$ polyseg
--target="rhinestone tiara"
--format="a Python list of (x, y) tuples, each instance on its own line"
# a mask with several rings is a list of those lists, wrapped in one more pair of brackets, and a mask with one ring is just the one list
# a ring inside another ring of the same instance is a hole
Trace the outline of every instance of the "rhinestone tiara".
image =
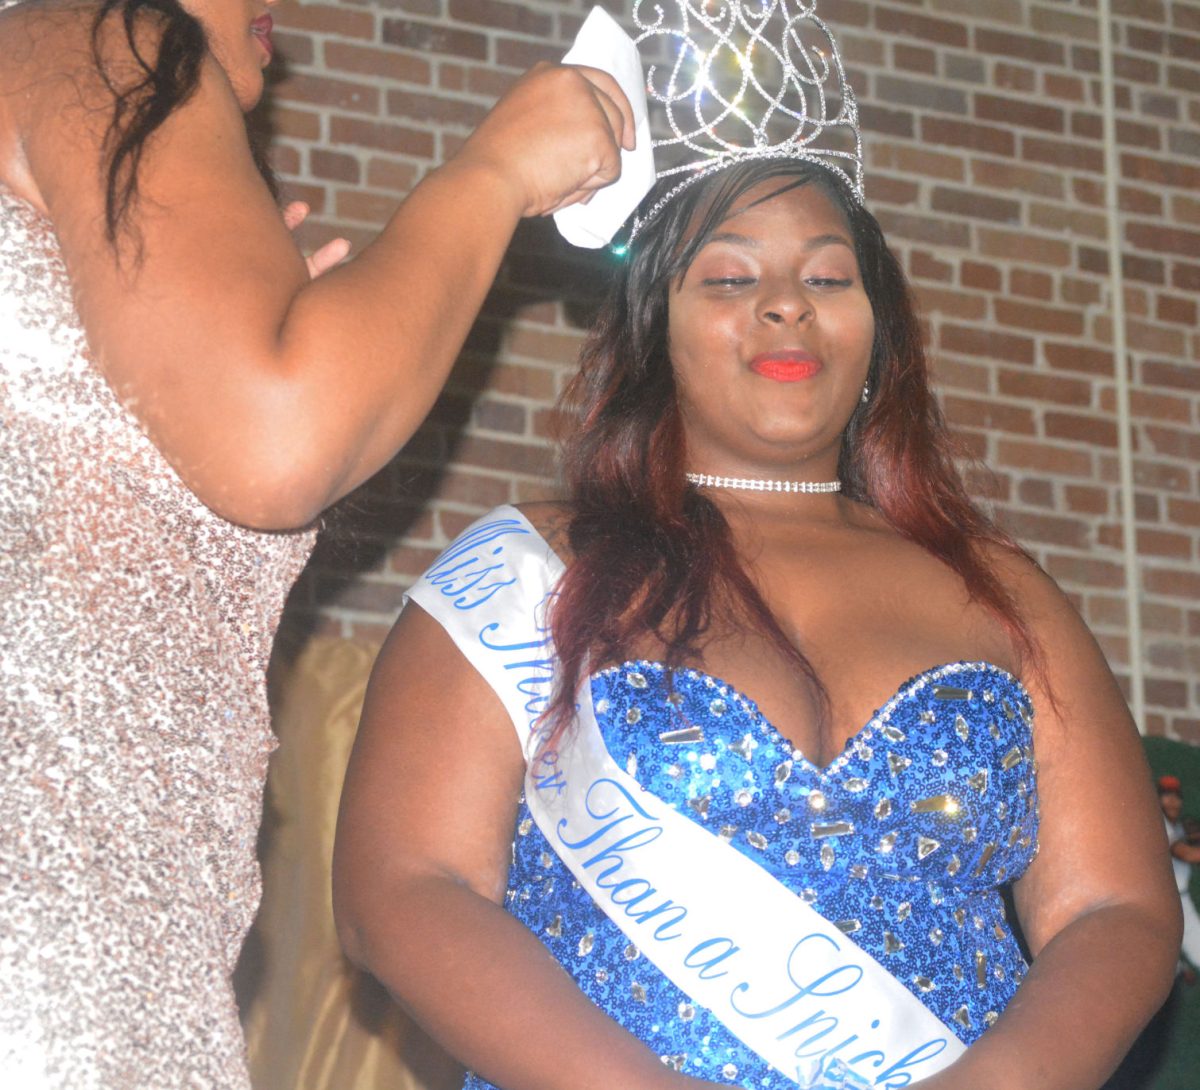
[(834, 35), (816, 13), (816, 2), (785, 0), (633, 0), (632, 18), (638, 32), (636, 43), (644, 56), (657, 51), (668, 59), (647, 66), (647, 92), (658, 181), (678, 175), (679, 181), (650, 208), (632, 221), (630, 240), (676, 196), (698, 181), (737, 162), (759, 159), (798, 159), (819, 162), (842, 176), (858, 200), (863, 200), (863, 161), (857, 106)]

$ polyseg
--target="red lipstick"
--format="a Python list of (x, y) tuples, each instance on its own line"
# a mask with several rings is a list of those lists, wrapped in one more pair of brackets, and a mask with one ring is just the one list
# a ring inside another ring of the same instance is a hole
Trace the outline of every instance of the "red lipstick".
[(749, 362), (750, 369), (761, 376), (780, 382), (794, 382), (814, 377), (822, 368), (822, 363), (808, 352), (798, 351), (776, 351), (758, 354)]
[(250, 24), (251, 32), (258, 40), (266, 52), (268, 59), (272, 58), (274, 51), (274, 46), (270, 36), (273, 29), (273, 17), (268, 13), (255, 18)]

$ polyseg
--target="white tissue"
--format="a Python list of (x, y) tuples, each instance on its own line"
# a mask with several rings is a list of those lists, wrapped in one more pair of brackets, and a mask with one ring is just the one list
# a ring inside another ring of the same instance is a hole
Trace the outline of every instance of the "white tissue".
[(614, 77), (629, 101), (636, 125), (636, 147), (634, 151), (621, 150), (621, 174), (617, 181), (595, 192), (587, 204), (577, 203), (555, 213), (553, 218), (561, 235), (574, 245), (585, 248), (599, 248), (607, 244), (654, 184), (655, 172), (647, 114), (645, 79), (639, 55), (633, 41), (610, 15), (597, 5), (589, 14), (563, 62), (601, 69)]

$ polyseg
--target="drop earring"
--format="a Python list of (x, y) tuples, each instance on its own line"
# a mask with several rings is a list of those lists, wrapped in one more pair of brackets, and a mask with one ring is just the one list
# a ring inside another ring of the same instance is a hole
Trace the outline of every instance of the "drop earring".
[(864, 383), (861, 396), (861, 402), (866, 405), (870, 398), (870, 390), (869, 383)]

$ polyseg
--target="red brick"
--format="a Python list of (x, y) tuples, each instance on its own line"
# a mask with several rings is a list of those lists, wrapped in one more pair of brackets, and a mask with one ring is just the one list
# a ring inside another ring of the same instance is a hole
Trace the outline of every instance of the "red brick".
[(932, 280), (942, 282), (950, 282), (953, 278), (953, 266), (927, 251), (915, 250), (910, 254), (908, 265), (909, 275), (915, 279)]
[(540, 61), (557, 62), (565, 51), (558, 45), (504, 37), (496, 39), (496, 62), (499, 66), (524, 70), (529, 68)]
[(1028, 206), (1027, 221), (1030, 227), (1077, 238), (1092, 238), (1098, 241), (1108, 241), (1108, 220), (1102, 213), (1076, 207), (1067, 207), (1034, 202)]
[(432, 67), (428, 61), (394, 49), (382, 49), (331, 40), (324, 42), (323, 50), (326, 66), (333, 70), (380, 78), (389, 81), (410, 82), (424, 85), (430, 82)]
[(1078, 311), (1037, 305), (998, 298), (994, 304), (996, 318), (1003, 326), (1036, 332), (1050, 333), (1062, 336), (1080, 335), (1083, 331), (1083, 317)]
[(916, 14), (910, 6), (900, 10), (878, 4), (875, 13), (875, 26), (881, 33), (897, 38), (912, 37), (928, 43), (965, 48), (968, 43), (967, 29), (961, 23)]
[(1051, 299), (1054, 293), (1054, 282), (1052, 277), (1048, 274), (1036, 271), (1021, 269), (1015, 269), (1010, 272), (1009, 281), (1009, 289), (1012, 294), (1041, 301), (1047, 301)]
[(414, 186), (417, 179), (417, 169), (412, 163), (390, 160), (372, 156), (367, 165), (367, 183), (372, 189), (385, 190), (401, 196), (405, 195)]
[(1051, 342), (1044, 345), (1043, 349), (1048, 365), (1057, 370), (1065, 370), (1091, 374), (1112, 375), (1114, 368), (1113, 356), (1110, 350), (1088, 347), (1078, 343), (1063, 343)]
[(284, 28), (292, 31), (303, 30), (354, 38), (371, 39), (375, 31), (375, 18), (370, 12), (355, 10), (343, 5), (305, 3), (288, 5), (281, 14), (280, 21)]
[(1187, 493), (1194, 490), (1193, 472), (1177, 464), (1154, 462), (1143, 459), (1134, 459), (1133, 476), (1136, 483), (1147, 487), (1182, 493)]
[(315, 55), (314, 45), (311, 38), (299, 33), (292, 33), (277, 27), (272, 32), (272, 42), (277, 52), (284, 60), (287, 66), (300, 65), (307, 66), (313, 63)]
[(1107, 515), (1110, 511), (1110, 494), (1108, 490), (1101, 488), (1078, 485), (1066, 485), (1064, 489), (1064, 496), (1068, 510), (1082, 514)]
[(1072, 265), (1072, 249), (1069, 243), (1060, 240), (1018, 231), (1004, 231), (999, 229), (979, 227), (976, 233), (979, 251), (992, 257), (1054, 267), (1066, 267)]
[[(1129, 396), (1131, 411), (1135, 419), (1155, 419), (1161, 421), (1170, 421), (1182, 424), (1190, 424), (1193, 420), (1191, 400), (1187, 398), (1151, 393), (1140, 389), (1132, 388)], [(1100, 390), (1100, 409), (1110, 412), (1115, 410), (1115, 395), (1111, 387)]]
[(1018, 499), (1024, 504), (1053, 510), (1057, 506), (1053, 483), (1049, 480), (1037, 478), (1026, 478), (1021, 481), (1017, 490)]
[(421, 123), (472, 128), (477, 126), (487, 111), (486, 106), (467, 100), (405, 90), (390, 92), (387, 97), (387, 113), (389, 117)]
[[(1062, 109), (1025, 98), (1012, 98), (978, 92), (974, 96), (974, 115), (980, 120), (994, 123), (1041, 130), (1054, 133), (1062, 133), (1065, 128), (1065, 115)], [(1032, 91), (1032, 87), (1019, 89)]]
[(320, 138), (321, 130), (321, 122), (320, 115), (307, 110), (290, 108), (282, 104), (277, 105), (272, 102), (271, 115), (271, 126), (275, 136), (300, 140), (314, 141)]
[(484, 398), (476, 403), (474, 413), (474, 424), (485, 431), (498, 431), (514, 435), (522, 435), (526, 434), (527, 411), (524, 405)]
[(1200, 501), (1173, 497), (1169, 497), (1167, 503), (1167, 518), (1170, 523), (1196, 527), (1200, 527)]
[(396, 154), (405, 154), (423, 158), (431, 158), (434, 151), (434, 141), (431, 133), (399, 125), (333, 115), (330, 121), (330, 138), (333, 145), (352, 145), (377, 149)]
[[(934, 50), (897, 41), (893, 43), (892, 50), (894, 65), (897, 69), (915, 72), (932, 76), (937, 73), (937, 54)], [(841, 14), (839, 11), (839, 23)]]
[(1080, 519), (1013, 509), (997, 509), (997, 516), (1002, 525), (1020, 542), (1034, 542), (1056, 545), (1063, 547), (1083, 549), (1090, 545), (1090, 534), (1088, 523)]
[(981, 321), (986, 318), (987, 308), (986, 300), (979, 295), (950, 290), (943, 290), (926, 286), (917, 286), (917, 295), (921, 311), (930, 317), (947, 316), (963, 321)]
[(309, 168), (314, 177), (332, 181), (355, 184), (360, 181), (361, 169), (357, 159), (348, 155), (328, 151), (315, 147), (309, 150)]
[(422, 52), (441, 54), (481, 61), (488, 58), (488, 38), (480, 33), (406, 19), (384, 19), (381, 35), (382, 42)]
[(1036, 70), (1026, 65), (1020, 65), (1003, 61), (996, 61), (994, 68), (994, 77), (992, 86), (998, 89), (1021, 92), (1027, 95), (1031, 94), (1037, 89), (1038, 75)]
[(1193, 430), (1173, 429), (1157, 424), (1145, 423), (1139, 428), (1147, 443), (1146, 453), (1185, 460), (1200, 465), (1200, 434)]
[(961, 190), (939, 185), (932, 190), (931, 207), (935, 211), (977, 219), (982, 219), (1015, 225), (1021, 223), (1021, 205), (1016, 201), (982, 194), (975, 190)]
[(943, 351), (963, 355), (984, 357), (1018, 363), (1032, 364), (1034, 360), (1034, 342), (1029, 338), (999, 331), (945, 324), (940, 327), (939, 334), (940, 347)]
[(1030, 409), (992, 400), (947, 396), (944, 399), (944, 407), (948, 420), (955, 425), (975, 427), (997, 432), (1004, 432), (1012, 434), (1033, 435), (1036, 431), (1034, 416)]
[(1102, 174), (1104, 167), (1103, 153), (1099, 148), (1078, 143), (1023, 134), (1021, 138), (1020, 159), (1026, 162), (1051, 164), (1064, 169)]
[(1090, 587), (1123, 588), (1125, 584), (1125, 575), (1123, 567), (1117, 563), (1084, 556), (1054, 553), (1049, 553), (1046, 560), (1046, 569), (1053, 578), (1075, 585)]
[(1061, 67), (1065, 64), (1065, 56), (1062, 46), (1056, 41), (1038, 36), (1026, 35), (996, 30), (981, 26), (975, 29), (975, 49), (981, 53), (1008, 56), (1027, 63), (1032, 62)]
[(964, 391), (979, 394), (985, 394), (989, 392), (991, 384), (991, 365), (941, 357), (933, 360), (931, 369), (934, 383), (939, 389)]
[(1090, 453), (1073, 448), (1057, 446), (1042, 442), (1030, 442), (1013, 439), (1000, 439), (997, 449), (997, 460), (1001, 465), (1013, 468), (1031, 469), (1066, 477), (1092, 478), (1094, 463)]
[(1136, 546), (1139, 557), (1153, 557), (1188, 561), (1193, 556), (1192, 538), (1187, 535), (1142, 527), (1136, 533)]
[(1085, 380), (1071, 378), (1040, 372), (1000, 368), (997, 372), (998, 391), (1003, 395), (1041, 401), (1085, 407), (1091, 403), (1092, 384)]
[(1066, 440), (1113, 448), (1117, 446), (1117, 428), (1112, 420), (1104, 417), (1058, 412), (1046, 412), (1043, 417), (1044, 433), (1048, 439)]
[(1126, 224), (1126, 237), (1130, 244), (1140, 249), (1158, 252), (1176, 254), (1187, 257), (1194, 257), (1200, 254), (1200, 231), (1192, 231), (1177, 227), (1173, 227), (1134, 221)]
[(296, 75), (290, 77), (278, 85), (277, 94), (286, 102), (333, 107), (342, 110), (372, 114), (378, 113), (381, 97), (378, 89), (362, 82), (356, 82), (306, 75)]
[(1123, 212), (1138, 216), (1159, 218), (1163, 217), (1163, 198), (1161, 194), (1139, 187), (1125, 185), (1120, 187), (1119, 194), (1120, 207)]
[(1016, 154), (1016, 139), (1013, 133), (1004, 128), (948, 118), (921, 116), (920, 137), (923, 142), (935, 145), (945, 145), (960, 150), (970, 150), (1010, 158)]
[(1002, 283), (1002, 277), (999, 269), (994, 266), (972, 261), (964, 260), (960, 267), (960, 278), (963, 286), (986, 291), (998, 291)]
[(550, 15), (537, 11), (524, 4), (508, 3), (503, 0), (449, 0), (449, 13), (451, 18), (457, 22), (499, 29), (544, 38), (550, 36), (554, 23)]
[(871, 140), (865, 149), (868, 168), (868, 193), (871, 185), (870, 178), (875, 171), (893, 170), (907, 174), (956, 181), (964, 180), (965, 161), (957, 155), (940, 152), (924, 147), (915, 147), (891, 143), (884, 140)]
[(394, 195), (386, 194), (377, 194), (355, 188), (338, 190), (336, 196), (336, 213), (340, 218), (382, 226), (394, 213), (398, 203)]
[(1175, 187), (1194, 192), (1200, 188), (1200, 165), (1196, 166), (1173, 160), (1155, 159), (1148, 156), (1128, 153), (1121, 155), (1121, 171), (1123, 177), (1171, 187)]

